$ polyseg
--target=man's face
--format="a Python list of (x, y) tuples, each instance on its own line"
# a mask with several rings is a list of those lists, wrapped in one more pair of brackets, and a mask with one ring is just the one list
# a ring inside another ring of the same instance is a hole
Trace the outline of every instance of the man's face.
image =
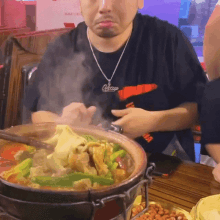
[(132, 22), (136, 14), (138, 9), (143, 7), (143, 0), (81, 0), (81, 11), (85, 21), (87, 25), (92, 31), (94, 33), (100, 37), (109, 38), (116, 36), (124, 32), (129, 26)]

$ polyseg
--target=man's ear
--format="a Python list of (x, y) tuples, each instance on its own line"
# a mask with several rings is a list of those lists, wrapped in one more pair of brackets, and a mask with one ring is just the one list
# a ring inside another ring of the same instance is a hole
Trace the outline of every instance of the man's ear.
[(138, 9), (142, 9), (144, 6), (144, 0), (138, 0)]

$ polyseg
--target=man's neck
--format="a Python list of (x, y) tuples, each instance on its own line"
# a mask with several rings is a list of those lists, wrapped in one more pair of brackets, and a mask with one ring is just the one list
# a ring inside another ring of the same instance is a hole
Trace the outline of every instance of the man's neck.
[(91, 43), (95, 48), (101, 52), (108, 53), (114, 52), (121, 48), (123, 46), (130, 36), (133, 28), (133, 23), (131, 23), (127, 29), (121, 34), (112, 38), (104, 38), (100, 37), (95, 34), (89, 29), (88, 30), (89, 39)]

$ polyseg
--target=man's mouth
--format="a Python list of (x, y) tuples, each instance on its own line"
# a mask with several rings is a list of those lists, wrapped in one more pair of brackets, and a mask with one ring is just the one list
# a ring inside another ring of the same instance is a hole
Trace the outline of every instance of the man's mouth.
[(105, 20), (107, 21), (103, 21), (99, 23), (100, 28), (101, 27), (110, 28), (113, 26), (113, 22), (109, 20)]

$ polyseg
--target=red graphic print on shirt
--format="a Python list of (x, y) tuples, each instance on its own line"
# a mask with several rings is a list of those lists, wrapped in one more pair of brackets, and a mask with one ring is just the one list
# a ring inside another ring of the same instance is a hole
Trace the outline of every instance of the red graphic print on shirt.
[[(125, 100), (133, 96), (135, 96), (150, 92), (157, 89), (159, 87), (155, 84), (141, 84), (143, 85), (131, 86), (125, 87), (121, 90), (118, 91), (119, 96), (120, 100), (124, 101)], [(152, 140), (153, 142), (153, 137), (148, 133), (147, 133), (142, 136), (149, 144)], [(134, 108), (135, 106), (133, 102), (131, 102), (126, 105), (126, 108)]]
[(121, 101), (123, 101), (130, 97), (139, 95), (150, 92), (157, 89), (159, 87), (155, 84), (143, 84), (141, 85), (133, 86), (129, 86), (125, 87), (121, 90), (118, 91), (119, 97)]

